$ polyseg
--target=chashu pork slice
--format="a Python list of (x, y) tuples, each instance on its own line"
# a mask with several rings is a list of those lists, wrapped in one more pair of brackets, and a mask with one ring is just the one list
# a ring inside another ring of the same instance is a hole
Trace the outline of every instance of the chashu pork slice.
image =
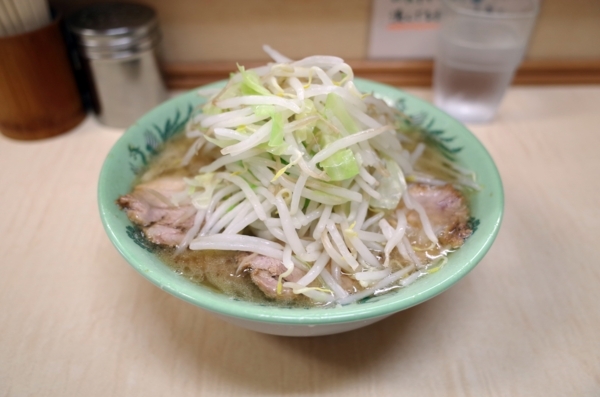
[[(413, 200), (419, 203), (424, 209), (428, 217), (434, 232), (438, 238), (440, 244), (444, 247), (454, 249), (459, 248), (472, 233), (468, 223), (470, 215), (464, 196), (457, 190), (449, 184), (441, 186), (434, 186), (422, 184), (413, 184), (408, 187), (408, 192)], [(426, 241), (419, 216), (416, 211), (412, 210), (407, 213), (407, 219), (409, 227), (408, 234), (413, 236), (418, 241)]]
[[(249, 271), (251, 279), (266, 296), (272, 298), (278, 298), (289, 299), (295, 297), (292, 290), (288, 288), (282, 288), (281, 294), (277, 294), (277, 288), (279, 276), (284, 273), (287, 269), (280, 260), (254, 253), (248, 254), (240, 255), (238, 262), (239, 263), (237, 272)], [(283, 278), (282, 282), (288, 281), (292, 282), (296, 282), (304, 276), (304, 272), (295, 267), (291, 274)]]
[(182, 177), (166, 176), (144, 183), (138, 184), (132, 192), (119, 198), (116, 203), (126, 212), (129, 219), (135, 224), (141, 227), (144, 233), (149, 240), (156, 244), (175, 246), (180, 243), (189, 229), (193, 226), (195, 210), (191, 204), (174, 205), (170, 200), (174, 195), (183, 192), (186, 186)]

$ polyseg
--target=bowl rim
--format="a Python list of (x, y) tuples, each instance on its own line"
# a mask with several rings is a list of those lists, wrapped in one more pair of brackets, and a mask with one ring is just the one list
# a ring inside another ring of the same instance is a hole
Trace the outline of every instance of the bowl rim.
[[(277, 324), (300, 325), (319, 325), (362, 321), (378, 317), (383, 317), (419, 304), (445, 291), (461, 279), (477, 265), (489, 250), (499, 231), (504, 211), (504, 192), (499, 172), (490, 154), (477, 137), (462, 124), (429, 103), (397, 88), (368, 80), (355, 78), (356, 86), (366, 86), (376, 93), (392, 93), (396, 96), (408, 99), (448, 122), (474, 149), (485, 160), (487, 169), (493, 178), (485, 181), (486, 187), (491, 189), (496, 194), (491, 198), (493, 205), (485, 216), (489, 216), (489, 231), (478, 246), (469, 248), (474, 251), (462, 263), (452, 263), (456, 269), (438, 282), (414, 295), (399, 297), (397, 293), (387, 294), (368, 304), (354, 304), (338, 307), (328, 307), (294, 308), (256, 304), (229, 297), (193, 283), (162, 263), (163, 268), (153, 272), (143, 263), (145, 259), (150, 260), (146, 253), (129, 239), (120, 238), (117, 227), (122, 226), (115, 213), (117, 197), (108, 197), (108, 187), (111, 182), (114, 159), (118, 156), (117, 148), (127, 144), (129, 138), (138, 134), (145, 124), (149, 124), (154, 115), (175, 107), (186, 98), (196, 95), (198, 89), (222, 85), (225, 81), (220, 81), (190, 90), (165, 102), (144, 115), (122, 135), (112, 147), (103, 164), (99, 177), (97, 199), (102, 224), (111, 242), (127, 262), (139, 273), (158, 287), (179, 298), (203, 309), (223, 315), (248, 320)], [(464, 250), (462, 246), (453, 256)], [(408, 290), (421, 280), (405, 289)], [(433, 277), (429, 275), (423, 278)]]

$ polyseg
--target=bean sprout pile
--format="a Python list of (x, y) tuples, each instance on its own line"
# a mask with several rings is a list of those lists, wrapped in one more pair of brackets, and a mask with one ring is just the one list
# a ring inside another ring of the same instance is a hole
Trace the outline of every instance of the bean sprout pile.
[[(333, 56), (312, 56), (294, 62), (266, 45), (265, 50), (275, 61), (265, 66), (247, 70), (242, 66), (232, 75), (224, 88), (200, 90), (207, 99), (200, 112), (191, 118), (186, 128), (186, 137), (194, 139), (182, 163), (186, 166), (192, 158), (216, 149), (222, 154), (211, 163), (201, 167), (197, 175), (185, 179), (187, 188), (176, 200), (191, 200), (196, 211), (193, 225), (177, 250), (232, 250), (259, 254), (280, 260), (287, 270), (279, 276), (278, 291), (288, 288), (317, 302), (345, 305), (392, 286), (406, 286), (423, 274), (428, 265), (419, 258), (406, 236), (408, 211), (413, 210), (418, 214), (424, 233), (432, 246), (439, 244), (425, 209), (407, 193), (407, 179), (442, 184), (446, 183), (415, 169), (415, 164), (426, 148), (420, 142), (409, 151), (402, 145), (407, 139), (397, 128), (397, 111), (382, 100), (362, 93), (355, 87), (352, 68), (341, 59)], [(353, 293), (342, 287), (339, 274), (349, 277), (363, 287)], [(296, 283), (284, 280), (296, 267), (305, 274)], [(466, 179), (466, 171), (456, 168), (457, 178)], [(405, 261), (403, 266), (394, 258), (399, 255)]]

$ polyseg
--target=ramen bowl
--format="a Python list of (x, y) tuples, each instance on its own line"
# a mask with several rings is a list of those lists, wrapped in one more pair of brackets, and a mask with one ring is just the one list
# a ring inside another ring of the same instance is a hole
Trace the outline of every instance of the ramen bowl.
[[(355, 84), (362, 92), (371, 92), (388, 103), (399, 107), (425, 128), (452, 139), (457, 164), (474, 171), (481, 190), (468, 197), (475, 231), (462, 247), (449, 255), (447, 263), (436, 272), (420, 278), (409, 286), (344, 306), (330, 307), (286, 307), (242, 301), (193, 282), (162, 262), (152, 248), (136, 231), (124, 212), (115, 204), (118, 197), (129, 192), (137, 174), (160, 149), (162, 144), (181, 130), (192, 113), (205, 99), (191, 91), (168, 101), (148, 113), (131, 126), (116, 143), (106, 158), (99, 178), (98, 195), (100, 215), (108, 237), (126, 261), (144, 277), (164, 291), (234, 324), (254, 331), (285, 336), (313, 336), (339, 333), (366, 326), (439, 295), (465, 276), (480, 262), (491, 246), (499, 230), (503, 211), (503, 192), (501, 180), (493, 160), (478, 139), (460, 123), (428, 103), (392, 87), (356, 78)], [(224, 85), (221, 81), (210, 86)]]

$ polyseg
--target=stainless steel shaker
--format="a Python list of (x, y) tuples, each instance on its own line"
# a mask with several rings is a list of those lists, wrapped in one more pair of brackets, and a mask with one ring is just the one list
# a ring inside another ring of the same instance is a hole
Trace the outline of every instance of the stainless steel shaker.
[(160, 71), (158, 59), (158, 47), (161, 36), (155, 11), (151, 8), (143, 5), (130, 3), (102, 3), (83, 8), (70, 17), (67, 22), (70, 30), (76, 38), (84, 69), (88, 77), (94, 110), (100, 122), (110, 127), (125, 128), (131, 125), (141, 116), (167, 98), (167, 91)]

